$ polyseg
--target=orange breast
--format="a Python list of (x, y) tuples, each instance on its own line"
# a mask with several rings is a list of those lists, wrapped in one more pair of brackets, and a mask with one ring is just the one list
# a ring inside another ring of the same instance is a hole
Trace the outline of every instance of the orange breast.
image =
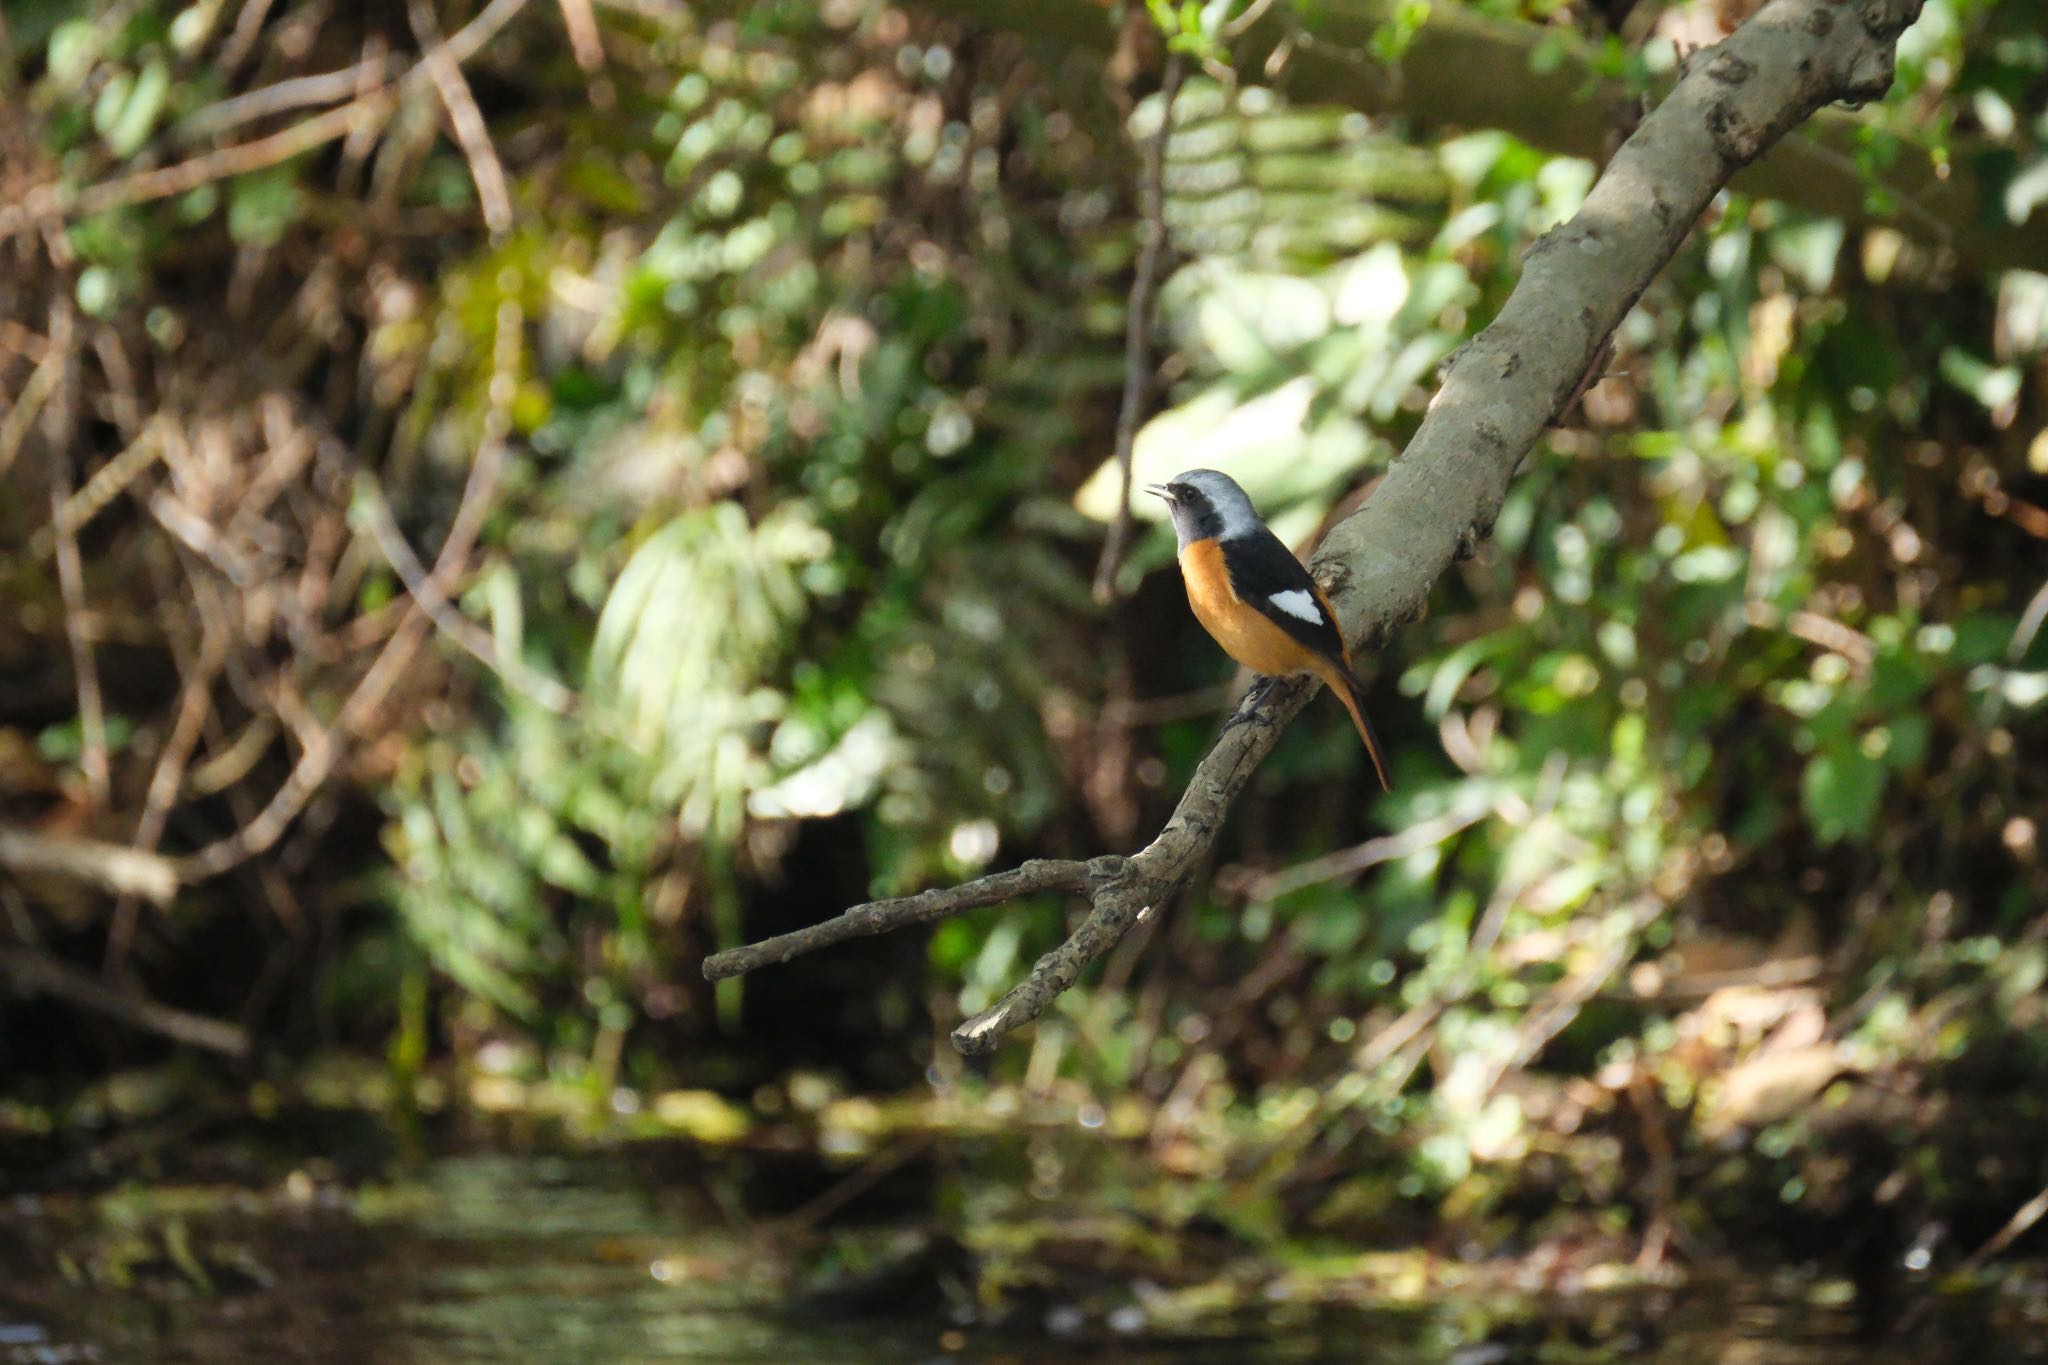
[(1286, 675), (1310, 670), (1313, 660), (1308, 651), (1258, 610), (1241, 601), (1231, 587), (1220, 543), (1212, 539), (1193, 542), (1181, 551), (1179, 559), (1192, 608), (1198, 619), (1229, 655), (1240, 664), (1261, 675)]

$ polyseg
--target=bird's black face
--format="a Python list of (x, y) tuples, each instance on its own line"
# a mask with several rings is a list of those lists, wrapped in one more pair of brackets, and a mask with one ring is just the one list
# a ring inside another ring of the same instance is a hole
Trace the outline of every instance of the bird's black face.
[(1185, 546), (1194, 541), (1221, 536), (1223, 528), (1223, 519), (1209, 497), (1201, 490), (1186, 482), (1176, 481), (1163, 484), (1147, 485), (1145, 491), (1161, 498), (1167, 503), (1180, 546)]

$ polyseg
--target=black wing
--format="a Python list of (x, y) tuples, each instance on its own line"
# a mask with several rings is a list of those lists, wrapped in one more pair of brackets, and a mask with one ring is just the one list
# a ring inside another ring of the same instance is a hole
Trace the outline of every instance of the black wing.
[(1307, 648), (1327, 658), (1340, 661), (1346, 656), (1343, 640), (1311, 576), (1297, 558), (1269, 529), (1262, 527), (1255, 532), (1220, 542), (1235, 593)]

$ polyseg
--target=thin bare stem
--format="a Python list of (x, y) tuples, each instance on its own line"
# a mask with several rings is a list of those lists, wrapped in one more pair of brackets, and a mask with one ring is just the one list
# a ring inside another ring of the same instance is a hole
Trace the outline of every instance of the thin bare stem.
[(63, 375), (68, 358), (56, 347), (46, 343), (40, 361), (15, 400), (4, 414), (0, 414), (0, 475), (5, 475), (13, 463), (26, 437)]
[(586, 74), (594, 74), (604, 65), (604, 53), (600, 34), (589, 0), (559, 0), (559, 4), (577, 63)]
[(702, 964), (705, 977), (711, 980), (731, 978), (859, 937), (877, 935), (913, 925), (930, 923), (970, 910), (1048, 891), (1081, 892), (1089, 889), (1090, 865), (1082, 862), (1038, 860), (961, 885), (859, 905), (832, 919), (744, 947), (712, 955)]
[[(410, 70), (395, 88), (378, 83), (348, 103), (261, 138), (215, 150), (172, 165), (86, 186), (70, 195), (60, 184), (43, 184), (28, 191), (19, 204), (0, 206), (0, 239), (37, 224), (86, 217), (113, 209), (168, 198), (232, 176), (268, 168), (380, 122), (398, 100), (435, 81), (434, 57), (456, 65), (468, 59), (522, 9), (528, 0), (494, 0), (471, 22)], [(346, 72), (354, 82), (381, 76), (360, 63)]]
[(122, 992), (41, 953), (18, 947), (0, 947), (0, 973), (20, 988), (50, 995), (180, 1043), (237, 1058), (246, 1057), (251, 1049), (247, 1032), (239, 1026), (176, 1009), (134, 994)]
[(442, 102), (457, 141), (468, 161), (485, 222), (493, 237), (502, 237), (512, 229), (512, 212), (506, 175), (480, 110), (459, 65), (440, 36), (431, 4), (426, 0), (409, 0), (407, 8), (411, 25), (425, 52), (424, 66)]
[(1115, 437), (1114, 457), (1119, 466), (1121, 485), (1118, 507), (1099, 561), (1093, 587), (1093, 596), (1099, 604), (1113, 600), (1116, 575), (1132, 532), (1133, 451), (1137, 427), (1150, 397), (1152, 374), (1151, 339), (1153, 300), (1168, 238), (1164, 218), (1164, 167), (1173, 121), (1174, 103), (1183, 78), (1183, 58), (1176, 52), (1167, 59), (1160, 95), (1160, 125), (1146, 146), (1139, 194), (1142, 242), (1126, 313), (1124, 386)]
[(372, 538), (414, 600), (424, 607), (438, 629), (492, 672), (507, 687), (555, 714), (565, 715), (577, 709), (579, 698), (568, 687), (526, 665), (522, 660), (501, 655), (491, 634), (444, 598), (436, 598), (428, 589), (427, 574), (395, 519), (376, 479), (366, 474), (357, 478), (356, 505)]
[(116, 844), (84, 839), (61, 837), (0, 825), (0, 866), (17, 875), (52, 875), (93, 884), (117, 894), (139, 896), (158, 903), (167, 903), (176, 892), (179, 878), (172, 860)]
[(179, 871), (187, 881), (214, 877), (274, 845), (333, 771), (347, 740), (366, 725), (399, 679), (432, 626), (432, 613), (444, 605), (466, 568), (470, 554), (493, 500), (502, 471), (523, 342), (524, 314), (517, 304), (507, 299), (499, 308), (485, 428), (456, 512), (435, 563), (396, 628), (326, 730), (308, 740), (290, 774), (262, 810), (239, 829), (180, 860)]
[[(75, 537), (64, 524), (64, 513), (73, 496), (72, 451), (76, 398), (75, 381), (66, 381), (66, 364), (42, 417), (49, 450), (50, 504), (58, 582), (64, 609), (64, 625), (72, 662), (77, 695), (81, 742), (80, 764), (94, 808), (105, 809), (111, 798), (111, 767), (103, 699), (94, 636), (95, 624), (86, 600), (82, 559)], [(52, 311), (51, 334), (52, 351), (63, 358), (72, 356), (73, 317), (69, 299), (61, 299)]]
[[(155, 856), (183, 783), (188, 764), (212, 712), (212, 687), (225, 662), (229, 632), (212, 613), (202, 613), (202, 635), (197, 657), (184, 667), (176, 713), (170, 733), (151, 776), (142, 813), (129, 846), (137, 853)], [(104, 959), (110, 975), (118, 974), (125, 965), (137, 925), (137, 897), (131, 893), (119, 896), (112, 919)], [(167, 859), (165, 869), (176, 874)]]

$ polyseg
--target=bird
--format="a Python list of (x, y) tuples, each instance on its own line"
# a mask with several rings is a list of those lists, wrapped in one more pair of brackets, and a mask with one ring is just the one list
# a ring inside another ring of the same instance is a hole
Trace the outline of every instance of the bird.
[(1363, 690), (1327, 596), (1288, 547), (1265, 525), (1247, 494), (1230, 476), (1211, 469), (1189, 469), (1164, 484), (1147, 484), (1144, 490), (1166, 501), (1178, 540), (1178, 560), (1194, 615), (1229, 656), (1266, 680), (1309, 673), (1324, 682), (1338, 697), (1353, 719), (1383, 789), (1391, 789), (1383, 751), (1363, 708)]

